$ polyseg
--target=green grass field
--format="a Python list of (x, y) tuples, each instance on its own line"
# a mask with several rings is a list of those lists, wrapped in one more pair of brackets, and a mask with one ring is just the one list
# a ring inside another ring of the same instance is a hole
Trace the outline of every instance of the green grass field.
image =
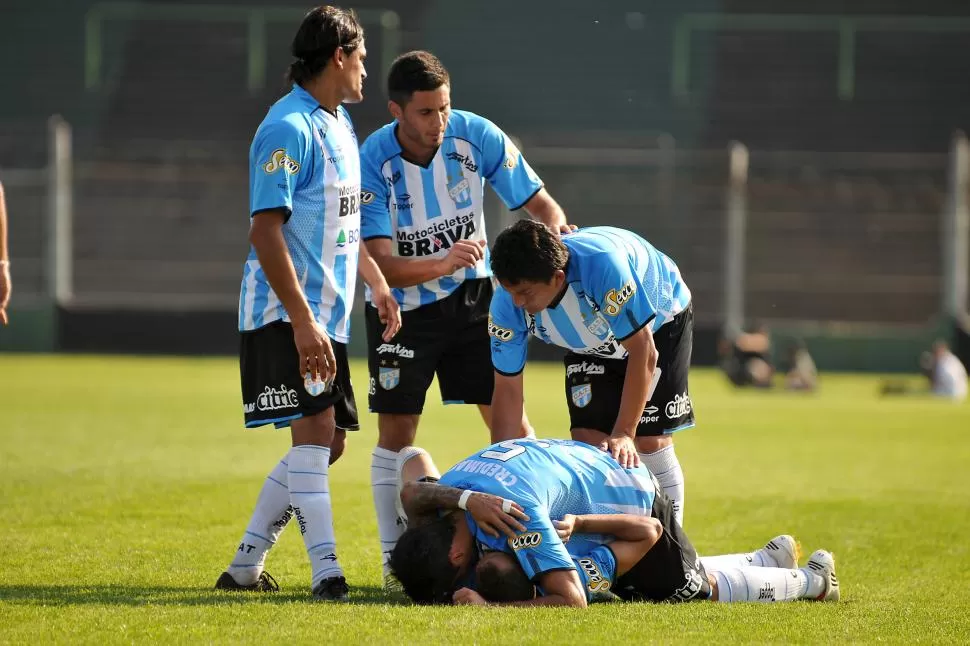
[[(676, 437), (687, 479), (686, 528), (700, 553), (748, 552), (779, 532), (793, 533), (807, 552), (823, 546), (836, 552), (843, 591), (843, 603), (641, 605), (605, 604), (584, 611), (419, 607), (386, 603), (380, 592), (379, 553), (369, 487), (370, 452), (375, 441), (375, 418), (366, 414), (343, 459), (330, 470), (339, 554), (351, 585), (353, 604), (334, 605), (309, 602), (309, 567), (298, 531), (286, 531), (267, 564), (284, 589), (278, 595), (240, 596), (210, 590), (232, 555), (265, 474), (289, 446), (288, 432), (242, 430), (237, 365), (233, 360), (0, 355), (0, 643), (68, 642), (409, 643), (877, 642), (970, 642), (970, 482), (970, 405), (953, 405), (922, 398), (878, 399), (874, 377), (827, 375), (817, 396), (732, 391), (713, 371), (692, 372), (692, 393), (699, 426)], [(443, 468), (485, 444), (487, 434), (473, 409), (441, 406), (432, 399), (418, 437)], [(541, 436), (567, 435), (560, 366), (535, 364), (527, 370), (528, 411)], [(364, 365), (354, 364), (359, 401), (367, 399)]]

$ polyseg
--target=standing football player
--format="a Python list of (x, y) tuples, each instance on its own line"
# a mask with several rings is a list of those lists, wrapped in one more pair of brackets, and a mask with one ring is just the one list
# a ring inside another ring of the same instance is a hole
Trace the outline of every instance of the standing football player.
[(311, 590), (317, 599), (346, 601), (349, 592), (336, 552), (327, 469), (343, 450), (346, 431), (359, 428), (346, 351), (358, 263), (390, 338), (399, 328), (399, 310), (376, 264), (360, 247), (360, 170), (356, 136), (344, 104), (361, 101), (366, 51), (363, 31), (354, 12), (323, 5), (307, 13), (292, 43), (291, 91), (271, 107), (255, 135), (250, 152), (251, 249), (244, 268), (239, 306), (240, 366), (246, 427), (270, 425), (291, 430), (292, 448), (268, 475), (234, 559), (218, 580), (216, 589), (267, 591), (279, 588), (263, 568), (264, 558), (292, 516), (298, 521), (312, 569)]
[(387, 558), (402, 530), (395, 510), (392, 474), (398, 452), (414, 442), (427, 391), (436, 374), (444, 404), (476, 404), (495, 441), (524, 436), (530, 432), (525, 416), (495, 434), (490, 411), (494, 381), (490, 363), (487, 317), (493, 290), (484, 222), (484, 184), (486, 179), (510, 210), (522, 209), (555, 232), (569, 230), (563, 213), (509, 137), (492, 122), (474, 113), (451, 109), (449, 73), (435, 56), (423, 50), (398, 56), (388, 74), (389, 109), (395, 120), (370, 135), (361, 148), (362, 178), (362, 233), (366, 246), (383, 271), (403, 312), (403, 331), (391, 343), (383, 342), (376, 308), (369, 306), (366, 311), (370, 376), (369, 407), (378, 414), (379, 438), (372, 457), (371, 480), (384, 561), (385, 589), (393, 589), (394, 581), (388, 578)]
[(641, 459), (660, 482), (665, 494), (672, 500), (678, 524), (683, 524), (684, 474), (674, 450), (672, 433), (695, 426), (688, 384), (693, 324), (690, 292), (674, 262), (641, 237), (629, 231), (611, 227), (590, 227), (562, 236), (523, 219), (499, 234), (492, 250), (492, 269), (501, 285), (491, 303), (490, 329), (496, 383), (492, 408), (494, 429), (499, 433), (514, 428), (523, 411), (523, 376), (529, 335), (567, 349), (565, 384), (572, 439), (607, 448), (623, 467), (635, 466)]

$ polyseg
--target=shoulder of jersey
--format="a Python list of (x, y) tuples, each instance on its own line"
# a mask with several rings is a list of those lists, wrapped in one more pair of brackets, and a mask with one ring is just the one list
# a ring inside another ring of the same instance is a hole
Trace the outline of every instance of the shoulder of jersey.
[(369, 135), (360, 146), (360, 155), (362, 159), (382, 162), (393, 157), (402, 151), (394, 135), (394, 123), (393, 122), (383, 126)]
[(256, 132), (258, 133), (272, 127), (277, 134), (288, 129), (295, 133), (305, 135), (310, 132), (310, 127), (308, 121), (307, 112), (294, 109), (295, 105), (291, 103), (285, 104), (281, 102), (273, 106), (264, 118)]
[(468, 140), (478, 145), (485, 131), (491, 124), (487, 119), (474, 113), (462, 110), (453, 110), (449, 118), (449, 122), (446, 131), (446, 136), (453, 136)]

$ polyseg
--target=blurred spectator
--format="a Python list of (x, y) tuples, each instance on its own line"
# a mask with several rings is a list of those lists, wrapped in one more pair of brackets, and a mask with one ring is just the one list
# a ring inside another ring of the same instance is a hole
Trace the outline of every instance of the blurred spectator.
[(721, 366), (730, 381), (737, 387), (751, 386), (761, 388), (771, 388), (774, 371), (770, 356), (771, 346), (770, 334), (764, 325), (756, 325), (746, 332), (741, 332), (732, 339), (723, 339), (719, 345), (719, 353), (721, 357)]
[(789, 347), (789, 369), (786, 376), (785, 387), (790, 390), (814, 391), (817, 385), (817, 371), (815, 363), (803, 341), (798, 340)]
[(952, 353), (947, 343), (942, 340), (937, 340), (934, 344), (931, 351), (922, 355), (921, 364), (924, 372), (930, 381), (930, 390), (935, 395), (955, 400), (962, 400), (967, 396), (968, 388), (968, 377), (966, 369), (956, 355)]
[[(936, 396), (956, 401), (966, 398), (968, 390), (968, 377), (966, 369), (958, 357), (951, 352), (947, 343), (942, 340), (937, 340), (930, 351), (923, 352), (920, 358), (921, 372), (929, 379), (929, 392)], [(905, 382), (891, 381), (883, 384), (880, 392), (885, 395), (927, 393), (923, 387), (912, 388)]]

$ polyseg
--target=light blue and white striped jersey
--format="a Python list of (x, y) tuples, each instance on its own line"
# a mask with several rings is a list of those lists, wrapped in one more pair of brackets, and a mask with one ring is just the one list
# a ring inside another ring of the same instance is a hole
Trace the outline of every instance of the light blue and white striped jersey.
[(547, 343), (566, 348), (578, 353), (608, 358), (624, 358), (627, 352), (620, 342), (649, 324), (653, 333), (690, 305), (691, 294), (674, 262), (635, 233), (614, 227), (588, 227), (563, 236), (562, 240), (570, 253), (566, 273), (567, 286), (560, 299), (534, 316), (515, 306), (511, 295), (500, 285), (496, 290), (490, 305), (489, 329), (493, 366), (501, 373), (514, 376), (524, 368), (527, 352), (526, 338), (531, 334)]
[(466, 513), (467, 524), (477, 541), (488, 548), (514, 554), (530, 579), (545, 571), (574, 568), (570, 553), (582, 554), (614, 539), (610, 535), (578, 534), (571, 536), (569, 553), (551, 523), (565, 515), (606, 514), (623, 513), (650, 517), (658, 484), (644, 465), (627, 469), (621, 467), (610, 454), (588, 444), (567, 440), (522, 439), (501, 442), (476, 453), (461, 461), (442, 475), (439, 484), (501, 496), (520, 504), (530, 520), (522, 522), (526, 530), (512, 539), (487, 535)]
[[(455, 110), (450, 115), (442, 144), (427, 167), (404, 160), (396, 132), (397, 122), (387, 124), (369, 136), (361, 147), (362, 183), (362, 239), (391, 238), (393, 255), (408, 258), (445, 257), (455, 240), (464, 239), (477, 241), (486, 239), (484, 213), (484, 180), (488, 180), (508, 208), (517, 210), (542, 188), (541, 181), (506, 135), (493, 123), (473, 113)], [(391, 290), (404, 311), (432, 303), (449, 295), (465, 280), (492, 276), (487, 247), (485, 258), (475, 266), (416, 286)]]
[[(332, 339), (342, 343), (349, 342), (350, 315), (356, 284), (360, 230), (360, 167), (356, 136), (347, 111), (340, 105), (336, 114), (329, 113), (301, 87), (294, 85), (291, 91), (272, 106), (257, 131), (250, 149), (250, 216), (269, 210), (283, 209), (289, 216), (282, 228), (285, 241), (299, 280), (313, 314)], [(290, 321), (289, 316), (269, 283), (252, 246), (243, 271), (239, 310), (239, 330), (255, 330), (276, 320)]]

